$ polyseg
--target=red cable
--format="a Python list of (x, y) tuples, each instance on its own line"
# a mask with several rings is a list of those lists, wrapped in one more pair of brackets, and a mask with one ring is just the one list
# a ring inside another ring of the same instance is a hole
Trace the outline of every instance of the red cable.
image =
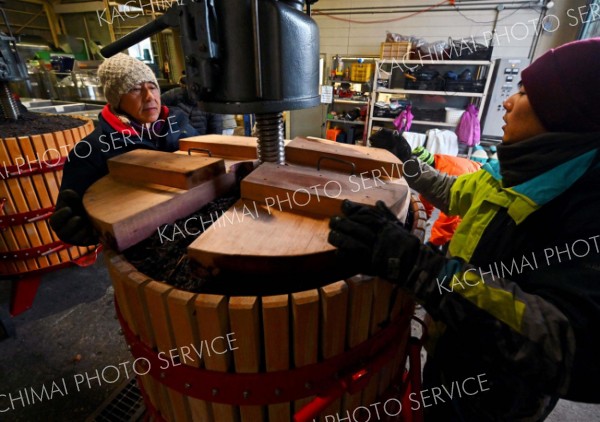
[(450, 3), (450, 5), (454, 5), (456, 0), (444, 0), (439, 3), (431, 6), (421, 11), (416, 12), (397, 18), (381, 20), (365, 21), (360, 21), (356, 20), (337, 17), (332, 14), (321, 12), (317, 9), (313, 9), (313, 16), (324, 16), (334, 20), (337, 20), (351, 23), (362, 24), (385, 23), (403, 20), (420, 14), (425, 13), (446, 3)]

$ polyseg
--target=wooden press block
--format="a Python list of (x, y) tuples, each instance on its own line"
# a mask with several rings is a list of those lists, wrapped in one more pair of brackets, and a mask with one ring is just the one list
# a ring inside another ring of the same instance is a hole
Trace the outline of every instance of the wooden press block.
[(162, 185), (136, 185), (121, 182), (109, 175), (94, 183), (86, 192), (83, 199), (84, 206), (94, 225), (100, 232), (105, 242), (114, 249), (120, 251), (129, 247), (157, 232), (160, 227), (192, 213), (229, 190), (235, 182), (235, 174), (224, 174), (191, 189), (185, 190)]
[(184, 189), (189, 189), (199, 185), (217, 176), (225, 173), (225, 165), (223, 160), (218, 158), (182, 155), (165, 152), (141, 149), (137, 149), (112, 158), (108, 162), (109, 173), (117, 179), (129, 182), (142, 183), (154, 183)]
[(213, 225), (188, 246), (188, 256), (201, 264), (204, 268), (211, 269), (229, 270), (238, 273), (254, 275), (279, 274), (281, 278), (288, 274), (297, 274), (325, 264), (333, 259), (335, 248), (327, 242), (329, 218), (319, 216), (309, 216), (279, 211), (275, 209), (267, 210), (265, 206), (258, 205), (253, 201), (240, 200), (220, 217)]
[(257, 159), (257, 138), (253, 137), (222, 135), (216, 135), (212, 134), (180, 139), (179, 144), (180, 150), (186, 152), (191, 148), (196, 148), (210, 151), (212, 156), (230, 159), (243, 160), (252, 160)]
[(272, 163), (263, 163), (241, 181), (241, 194), (242, 198), (256, 201), (281, 211), (303, 212), (331, 217), (341, 213), (342, 200), (347, 199), (366, 205), (374, 206), (378, 200), (382, 200), (394, 213), (405, 215), (408, 207), (409, 189), (407, 183), (390, 183), (378, 178), (374, 179), (364, 175), (353, 175), (322, 169), (318, 171), (314, 168), (296, 165), (279, 165)]
[[(401, 177), (402, 167), (401, 161), (389, 151), (382, 149), (355, 145), (343, 144), (319, 138), (305, 138), (297, 137), (285, 146), (286, 163), (298, 164), (316, 168), (320, 157), (328, 157), (353, 162), (356, 168), (354, 173), (358, 174), (366, 172), (371, 177), (375, 176), (396, 179)], [(328, 159), (322, 159), (321, 168), (345, 172), (350, 175), (351, 165)]]
[[(235, 173), (239, 167), (244, 166), (250, 166), (255, 168), (259, 165), (259, 161), (256, 159), (252, 160), (248, 159), (230, 159), (224, 158), (225, 170), (226, 173)], [(193, 151), (190, 153), (183, 151), (179, 150), (172, 153), (173, 154), (182, 155), (203, 156), (207, 156), (205, 152), (199, 151)]]

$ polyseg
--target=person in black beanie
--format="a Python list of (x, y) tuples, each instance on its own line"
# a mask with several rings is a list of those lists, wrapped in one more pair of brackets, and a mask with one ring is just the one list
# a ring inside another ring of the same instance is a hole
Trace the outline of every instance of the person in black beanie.
[(179, 139), (197, 135), (195, 129), (189, 125), (187, 117), (180, 110), (170, 110), (161, 103), (159, 85), (151, 69), (141, 61), (127, 55), (120, 53), (102, 62), (98, 69), (98, 75), (103, 87), (104, 94), (108, 102), (99, 115), (99, 124), (95, 130), (75, 145), (69, 154), (63, 170), (63, 176), (55, 210), (50, 219), (51, 227), (62, 241), (70, 245), (86, 246), (98, 243), (98, 237), (86, 213), (82, 203), (83, 196), (88, 187), (108, 173), (107, 159), (138, 148), (171, 152), (179, 150)]
[(181, 110), (187, 115), (191, 125), (195, 128), (199, 135), (212, 134), (222, 134), (223, 130), (223, 115), (206, 112), (200, 109), (197, 102), (188, 94), (187, 81), (186, 76), (182, 76), (179, 81), (180, 86), (167, 91), (161, 95), (162, 104), (171, 107), (176, 107)]
[(423, 246), (403, 228), (381, 202), (374, 209), (346, 201), (342, 208), (344, 215), (331, 218), (329, 242), (338, 248), (338, 254), (355, 263), (360, 261), (365, 272), (386, 278), (413, 294), (433, 319), (423, 389), (451, 392), (458, 382), (483, 375), (487, 382), (482, 390), (441, 395), (439, 400), (418, 403), (425, 409), (426, 421), (543, 421), (560, 398), (600, 404), (600, 359), (600, 249), (600, 100), (600, 37), (571, 43), (547, 52), (523, 71), (520, 91), (506, 100), (503, 143), (497, 149), (500, 168), (486, 164), (478, 172), (455, 177), (440, 174), (408, 153), (401, 157), (407, 183), (445, 213), (463, 218), (450, 243), (448, 257)]

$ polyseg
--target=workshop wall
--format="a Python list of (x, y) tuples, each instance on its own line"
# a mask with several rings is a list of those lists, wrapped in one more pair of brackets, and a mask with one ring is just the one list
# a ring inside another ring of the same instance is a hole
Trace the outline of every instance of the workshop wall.
[[(459, 39), (473, 36), (481, 41), (494, 39), (494, 58), (507, 57), (527, 57), (538, 44), (543, 45), (545, 50), (577, 37), (581, 19), (574, 19), (578, 7), (586, 4), (586, 0), (557, 0), (554, 7), (547, 11), (540, 7), (530, 8), (526, 3), (519, 9), (506, 9), (499, 12), (495, 37), (491, 36), (496, 16), (495, 5), (503, 3), (507, 6), (514, 2), (488, 2), (490, 10), (474, 11), (459, 10), (395, 13), (371, 13), (378, 8), (387, 7), (415, 6), (422, 10), (437, 2), (429, 1), (423, 6), (416, 6), (420, 3), (413, 0), (379, 0), (367, 2), (360, 0), (321, 0), (313, 6), (313, 16), (319, 25), (321, 33), (321, 52), (330, 55), (339, 54), (349, 56), (379, 55), (380, 43), (385, 41), (386, 31), (421, 37), (430, 42), (452, 38)], [(339, 8), (352, 9), (353, 14), (342, 14), (326, 15)], [(550, 32), (541, 31), (536, 24), (542, 20), (548, 23)], [(540, 41), (536, 40), (536, 32), (541, 34)], [(380, 22), (399, 18), (404, 18), (390, 22)], [(546, 18), (544, 13), (552, 15)], [(465, 7), (470, 3), (464, 2)]]

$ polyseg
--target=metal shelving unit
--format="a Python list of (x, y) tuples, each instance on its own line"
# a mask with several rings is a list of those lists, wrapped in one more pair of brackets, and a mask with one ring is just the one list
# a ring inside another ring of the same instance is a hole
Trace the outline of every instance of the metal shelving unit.
[[(353, 108), (367, 106), (367, 115), (370, 108), (369, 98), (361, 100), (356, 99), (334, 96), (332, 103), (328, 105), (328, 113), (334, 111), (341, 115), (348, 111), (352, 110)], [(367, 120), (346, 120), (334, 117), (335, 118), (326, 118), (324, 123), (325, 131), (336, 126), (348, 133), (352, 131), (346, 130), (353, 126), (357, 130), (362, 130), (363, 134), (367, 128)], [(367, 80), (352, 80), (348, 78), (341, 79), (328, 77), (329, 84), (333, 85), (334, 89), (343, 83), (350, 83), (354, 91), (366, 92), (366, 96), (371, 95), (374, 70), (371, 75)], [(340, 56), (347, 68), (362, 59), (366, 63), (371, 63), (375, 66), (376, 57), (368, 56), (360, 57), (354, 57)], [(359, 126), (365, 129), (358, 129)]]
[[(375, 73), (368, 120), (367, 133), (371, 134), (374, 122), (386, 124), (393, 122), (394, 118), (374, 116), (375, 104), (383, 93), (390, 95), (396, 94), (410, 100), (416, 96), (442, 96), (448, 98), (463, 98), (466, 106), (468, 102), (475, 103), (482, 111), (488, 100), (488, 93), (493, 73), (494, 61), (464, 60), (405, 60), (383, 59), (376, 61)], [(431, 91), (410, 89), (380, 87), (378, 82), (383, 71), (389, 73), (395, 71), (404, 71), (418, 68), (425, 66), (429, 67), (440, 66), (447, 68), (473, 67), (476, 71), (477, 79), (486, 79), (483, 92), (432, 90)], [(454, 128), (455, 124), (444, 121), (432, 121), (415, 119), (411, 124), (432, 127)], [(481, 112), (478, 117), (481, 118)]]

